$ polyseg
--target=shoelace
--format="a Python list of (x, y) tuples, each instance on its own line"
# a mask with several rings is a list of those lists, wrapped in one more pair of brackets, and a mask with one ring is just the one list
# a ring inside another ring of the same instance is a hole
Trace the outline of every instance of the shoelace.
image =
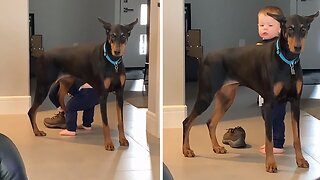
[(229, 133), (231, 133), (229, 132), (234, 133), (235, 129), (236, 128), (230, 128), (226, 129), (228, 134)]
[(242, 127), (238, 126), (234, 128), (230, 128), (226, 129), (228, 133), (229, 132), (234, 133), (234, 132), (236, 129), (240, 129)]
[(56, 119), (60, 117), (62, 113), (59, 113), (55, 114), (56, 115), (50, 118), (52, 119)]

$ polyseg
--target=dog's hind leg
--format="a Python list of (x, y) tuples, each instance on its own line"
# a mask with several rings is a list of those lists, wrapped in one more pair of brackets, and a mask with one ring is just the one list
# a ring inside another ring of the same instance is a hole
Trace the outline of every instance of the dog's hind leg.
[(220, 146), (217, 140), (216, 135), (216, 128), (218, 123), (225, 113), (230, 107), (234, 101), (236, 93), (236, 90), (239, 85), (239, 83), (233, 83), (235, 84), (230, 84), (222, 86), (220, 90), (216, 93), (215, 98), (213, 112), (211, 118), (207, 123), (208, 128), (213, 150), (215, 153), (222, 154), (226, 153), (228, 151), (222, 146)]
[(307, 168), (309, 167), (309, 163), (307, 162), (303, 156), (301, 148), (300, 135), (299, 121), (300, 113), (299, 103), (298, 101), (295, 101), (291, 102), (291, 118), (292, 124), (293, 138), (294, 140), (293, 145), (295, 150), (296, 158), (296, 162), (298, 167)]
[[(183, 122), (183, 153), (185, 157), (194, 157), (195, 155), (193, 151), (190, 147), (189, 138), (190, 131), (192, 126), (192, 122), (209, 107), (211, 103), (216, 92), (220, 89), (223, 84), (225, 77), (225, 72), (223, 67), (221, 63), (218, 62), (211, 66), (210, 66), (203, 64), (200, 66), (199, 71), (198, 93), (196, 101), (191, 113)], [(214, 66), (214, 69), (210, 68)]]
[(211, 91), (206, 91), (204, 92), (200, 91), (199, 90), (197, 99), (193, 109), (192, 110), (191, 114), (183, 121), (183, 153), (185, 157), (194, 157), (195, 155), (193, 151), (194, 150), (191, 150), (189, 142), (189, 135), (192, 125), (192, 123), (195, 119), (197, 117), (207, 109), (211, 103), (213, 99), (213, 93), (212, 95)]
[(38, 107), (42, 104), (46, 97), (48, 93), (50, 86), (50, 84), (45, 83), (41, 83), (38, 81), (37, 83), (34, 100), (31, 107), (28, 112), (28, 114), (35, 136), (46, 136), (46, 134), (44, 131), (40, 131), (38, 127), (37, 128), (36, 117)]

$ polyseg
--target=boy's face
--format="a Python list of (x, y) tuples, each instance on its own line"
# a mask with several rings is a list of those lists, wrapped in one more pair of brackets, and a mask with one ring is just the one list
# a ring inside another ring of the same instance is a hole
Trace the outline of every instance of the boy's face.
[(263, 14), (259, 14), (258, 17), (258, 32), (260, 37), (264, 40), (271, 39), (275, 37), (279, 36), (280, 30), (280, 23), (271, 17), (267, 15)]

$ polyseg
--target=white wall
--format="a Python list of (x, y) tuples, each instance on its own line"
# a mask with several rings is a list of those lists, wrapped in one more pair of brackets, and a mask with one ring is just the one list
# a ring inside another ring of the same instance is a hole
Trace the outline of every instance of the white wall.
[(105, 32), (101, 24), (98, 22), (97, 17), (101, 17), (108, 22), (114, 23), (115, 15), (115, 0), (45, 0), (30, 0), (29, 11), (35, 14), (35, 34), (43, 34), (43, 45), (45, 50), (56, 47), (67, 46), (87, 42), (103, 42), (105, 39)]
[(1, 23), (0, 34), (1, 38), (0, 45), (0, 80), (1, 84), (0, 93), (0, 114), (25, 114), (29, 107), (30, 102), (29, 89), (29, 54), (28, 47), (29, 49), (28, 20), (28, 0), (12, 0), (1, 2), (0, 11), (0, 25)]
[(185, 58), (184, 57), (184, 41), (184, 0), (163, 0), (163, 67), (163, 127), (174, 127), (182, 125), (182, 119), (186, 116), (185, 95), (185, 79), (184, 73), (185, 69), (184, 62)]
[(159, 138), (161, 134), (161, 113), (162, 99), (161, 90), (159, 86), (162, 79), (161, 75), (160, 62), (161, 64), (160, 57), (160, 8), (157, 6), (158, 0), (152, 0), (150, 6), (150, 37), (149, 68), (149, 79), (148, 100), (147, 123), (147, 131), (151, 134)]
[(256, 0), (243, 0), (239, 1), (231, 0), (214, 0), (216, 1), (208, 0), (186, 0), (185, 3), (191, 3), (192, 23), (191, 21), (192, 28), (201, 29), (202, 33), (202, 44), (204, 47), (204, 54), (211, 50), (222, 48), (239, 46), (239, 39), (245, 40), (246, 44), (255, 44), (259, 39), (257, 32), (257, 13), (259, 9), (267, 5), (274, 5), (282, 8), (285, 14), (289, 14), (290, 10), (290, 0), (266, 0), (262, 1)]

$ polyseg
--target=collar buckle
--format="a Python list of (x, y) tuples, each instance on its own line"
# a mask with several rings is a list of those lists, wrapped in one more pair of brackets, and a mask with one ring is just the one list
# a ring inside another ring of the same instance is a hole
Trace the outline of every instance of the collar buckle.
[(279, 38), (276, 42), (276, 52), (280, 58), (282, 60), (287, 64), (290, 66), (291, 74), (291, 75), (295, 75), (295, 71), (294, 66), (300, 59), (299, 60), (299, 56), (291, 60), (288, 60), (283, 54), (280, 50), (279, 43)]
[(115, 71), (118, 72), (118, 66), (122, 61), (122, 57), (118, 57), (120, 58), (115, 61), (112, 60), (108, 54), (106, 50), (106, 43), (104, 43), (103, 50), (104, 56), (110, 63), (114, 65)]

